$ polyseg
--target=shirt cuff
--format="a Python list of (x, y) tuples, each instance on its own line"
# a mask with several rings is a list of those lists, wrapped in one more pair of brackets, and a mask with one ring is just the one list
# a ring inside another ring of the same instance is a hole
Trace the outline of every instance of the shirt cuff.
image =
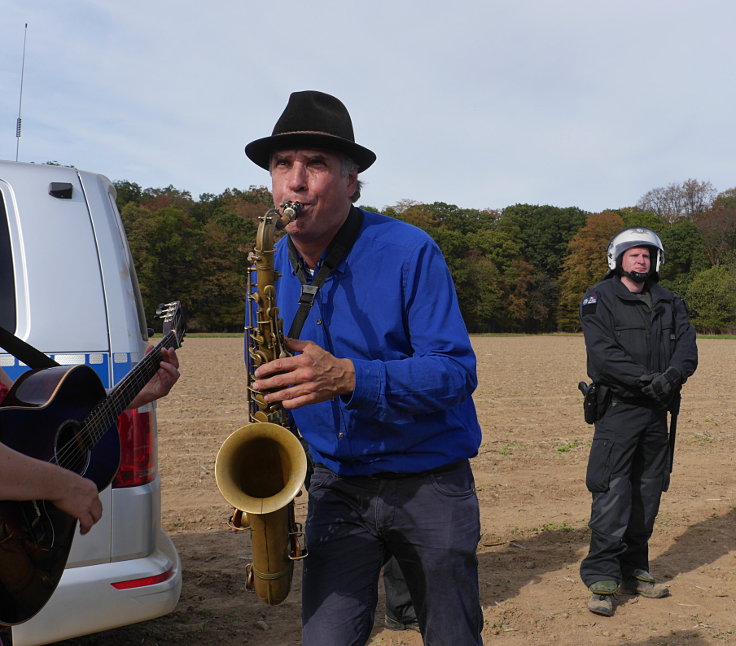
[(377, 407), (381, 394), (384, 390), (384, 373), (381, 367), (382, 362), (365, 360), (352, 359), (355, 372), (355, 380), (354, 389), (351, 395), (343, 395), (342, 399), (348, 409), (371, 411)]

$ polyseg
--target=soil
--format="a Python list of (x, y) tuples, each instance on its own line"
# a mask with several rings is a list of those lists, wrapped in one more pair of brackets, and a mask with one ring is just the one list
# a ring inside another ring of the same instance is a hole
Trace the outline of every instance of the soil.
[[(700, 368), (684, 388), (672, 485), (663, 500), (650, 547), (652, 573), (671, 587), (671, 597), (657, 600), (619, 595), (612, 619), (593, 615), (585, 607), (589, 595), (577, 573), (587, 549), (590, 496), (583, 483), (592, 430), (583, 420), (578, 381), (585, 378), (585, 352), (581, 336), (473, 337), (478, 360), (479, 386), (474, 397), (485, 437), (473, 465), (481, 505), (482, 539), (478, 549), (485, 643), (509, 646), (613, 644), (618, 646), (736, 644), (736, 477), (733, 466), (736, 449), (736, 400), (733, 395), (736, 340), (700, 339)], [(234, 338), (188, 338), (179, 352), (183, 376), (173, 392), (158, 404), (159, 456), (162, 487), (162, 526), (172, 537), (181, 556), (184, 586), (177, 609), (163, 618), (65, 642), (66, 646), (185, 644), (229, 646), (278, 646), (300, 643), (300, 564), (296, 566), (291, 593), (283, 604), (270, 608), (244, 589), (244, 567), (251, 553), (248, 532), (231, 533), (226, 524), (230, 509), (216, 488), (213, 470), (216, 453), (227, 435), (246, 422), (242, 341)], [(422, 642), (418, 633), (383, 629), (383, 608), (380, 600), (370, 645), (417, 646)], [(305, 515), (306, 495), (296, 502), (298, 520)]]

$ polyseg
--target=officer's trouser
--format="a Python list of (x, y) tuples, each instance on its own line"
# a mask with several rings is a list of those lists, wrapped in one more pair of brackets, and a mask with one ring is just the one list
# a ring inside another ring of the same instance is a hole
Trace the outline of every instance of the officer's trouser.
[(649, 569), (648, 544), (659, 508), (661, 494), (669, 485), (669, 453), (666, 409), (637, 405), (614, 400), (604, 415), (595, 425), (595, 432), (591, 448), (586, 478), (586, 484), (593, 497), (589, 526), (592, 531), (589, 554), (582, 562), (580, 570), (583, 581), (587, 586), (602, 580), (612, 580), (619, 583), (636, 569)]

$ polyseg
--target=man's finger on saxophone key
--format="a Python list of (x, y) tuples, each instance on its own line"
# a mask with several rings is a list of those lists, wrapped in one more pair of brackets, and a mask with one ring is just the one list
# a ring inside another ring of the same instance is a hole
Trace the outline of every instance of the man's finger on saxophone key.
[[(254, 374), (256, 380), (251, 384), (251, 388), (256, 391), (265, 392), (269, 394), (286, 388), (292, 385), (296, 382), (296, 372), (297, 366), (293, 365), (286, 365), (284, 360), (276, 360), (259, 368)], [(265, 397), (267, 401), (274, 401), (277, 399)]]

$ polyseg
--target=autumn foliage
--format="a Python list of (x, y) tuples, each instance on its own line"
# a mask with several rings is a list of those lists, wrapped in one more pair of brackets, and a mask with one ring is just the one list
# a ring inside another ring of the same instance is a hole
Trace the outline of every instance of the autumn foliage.
[[(736, 332), (734, 289), (736, 282), (736, 188), (717, 194), (709, 183), (690, 180), (648, 192), (636, 206), (590, 214), (578, 208), (516, 204), (500, 210), (468, 209), (440, 202), (427, 204), (406, 200), (382, 209), (364, 206), (423, 228), (440, 246), (451, 270), (467, 327), (472, 332), (536, 333), (579, 330), (578, 306), (585, 288), (601, 279), (607, 270), (606, 251), (609, 239), (623, 227), (639, 225), (653, 228), (663, 241), (667, 260), (661, 271), (661, 283), (687, 299), (693, 310), (693, 321), (699, 331), (715, 333)], [(197, 199), (173, 187), (144, 189), (129, 181), (115, 182), (118, 203), (133, 255), (147, 315), (152, 316), (158, 303), (175, 298), (183, 301), (189, 309), (191, 330), (217, 332), (242, 330), (247, 256), (254, 243), (258, 217), (271, 207), (271, 194), (266, 188), (251, 186), (248, 190), (228, 189), (219, 195), (203, 194)]]

